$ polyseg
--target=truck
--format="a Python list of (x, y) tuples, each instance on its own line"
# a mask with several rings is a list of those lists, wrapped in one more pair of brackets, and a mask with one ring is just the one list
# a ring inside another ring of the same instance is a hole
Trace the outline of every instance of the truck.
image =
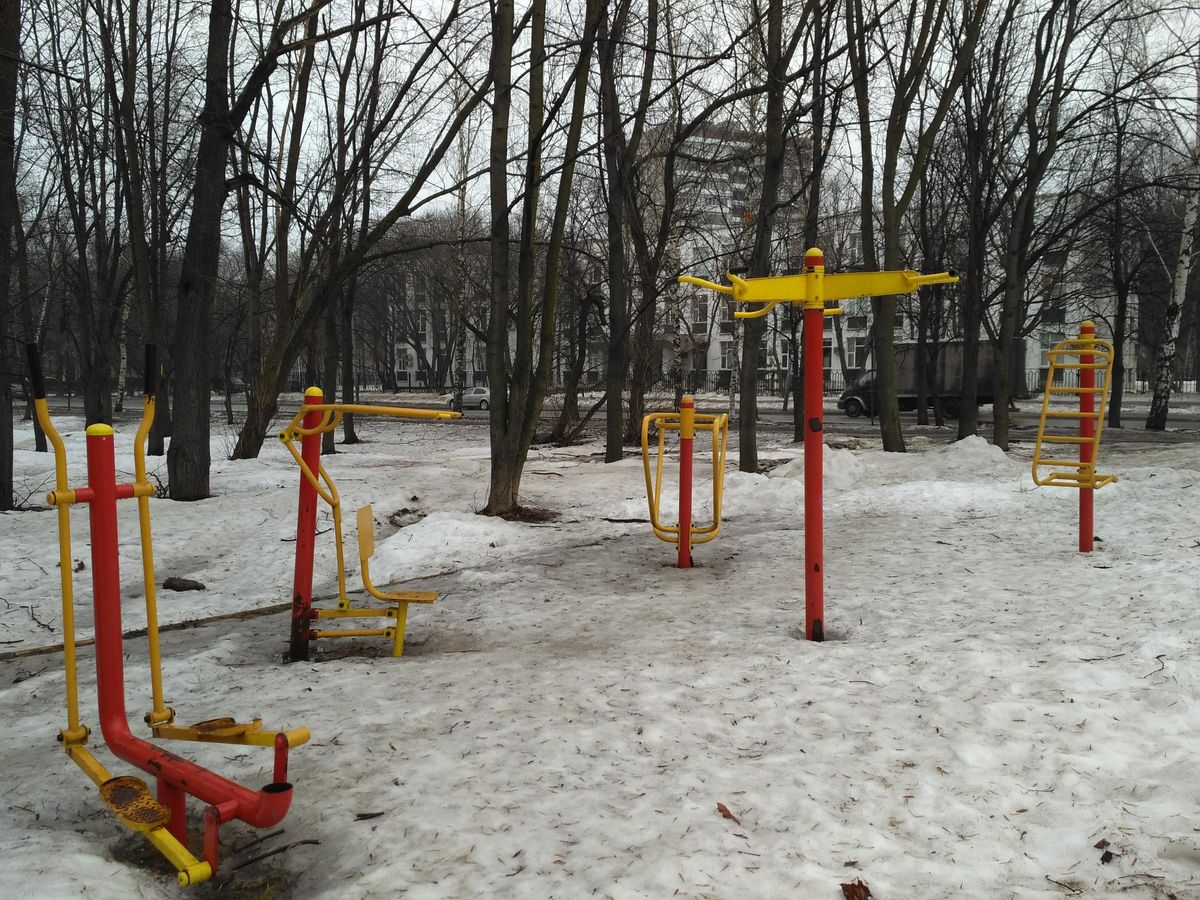
[[(930, 408), (940, 397), (944, 414), (949, 418), (957, 418), (962, 408), (963, 340), (952, 340), (941, 343), (938, 350), (932, 384), (926, 393)], [(849, 416), (875, 415), (879, 407), (879, 399), (876, 370), (868, 369), (857, 376), (840, 395), (837, 406)], [(897, 390), (900, 410), (916, 410), (918, 401), (917, 380), (917, 342), (896, 342)], [(979, 406), (994, 402), (996, 373), (994, 343), (982, 339), (979, 345), (977, 399)], [(1024, 394), (1024, 341), (1014, 341), (1014, 352), (1010, 361), (1010, 392), (1015, 396)]]

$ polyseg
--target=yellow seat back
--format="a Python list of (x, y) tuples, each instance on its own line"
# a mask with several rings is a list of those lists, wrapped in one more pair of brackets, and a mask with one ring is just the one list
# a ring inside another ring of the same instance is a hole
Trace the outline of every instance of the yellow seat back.
[(360, 508), (357, 513), (357, 522), (358, 542), (360, 559), (365, 563), (374, 553), (374, 531), (373, 508), (370, 504)]

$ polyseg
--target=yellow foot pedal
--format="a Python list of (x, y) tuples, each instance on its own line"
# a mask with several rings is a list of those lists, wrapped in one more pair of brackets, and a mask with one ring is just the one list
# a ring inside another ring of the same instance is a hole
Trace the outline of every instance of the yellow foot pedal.
[(238, 723), (233, 717), (220, 717), (196, 723), (190, 726), (202, 739), (206, 737), (213, 738), (230, 738), (242, 735), (259, 723)]
[(141, 832), (148, 832), (166, 825), (170, 818), (170, 810), (157, 801), (151, 794), (147, 786), (141, 779), (134, 776), (118, 776), (109, 779), (99, 786), (101, 799), (118, 817), (123, 823), (132, 829)]

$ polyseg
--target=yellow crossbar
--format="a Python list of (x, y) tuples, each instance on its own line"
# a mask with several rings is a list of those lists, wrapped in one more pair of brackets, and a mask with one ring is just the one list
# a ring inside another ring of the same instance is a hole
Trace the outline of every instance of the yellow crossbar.
[(328, 630), (314, 630), (311, 632), (314, 637), (320, 638), (353, 637), (392, 636), (395, 631), (390, 628), (388, 629), (350, 629)]

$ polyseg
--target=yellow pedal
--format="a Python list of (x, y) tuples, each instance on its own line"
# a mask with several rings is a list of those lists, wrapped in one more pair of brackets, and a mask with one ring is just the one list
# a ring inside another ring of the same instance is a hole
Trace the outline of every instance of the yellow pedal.
[(109, 779), (99, 786), (100, 796), (103, 801), (128, 828), (145, 833), (164, 826), (170, 821), (170, 810), (157, 801), (151, 794), (147, 786), (141, 779), (134, 776), (118, 776)]
[(193, 724), (189, 727), (199, 735), (200, 739), (216, 737), (229, 738), (236, 737), (245, 733), (250, 730), (256, 730), (261, 727), (261, 720), (256, 720), (250, 724), (238, 723), (233, 717), (220, 717)]

